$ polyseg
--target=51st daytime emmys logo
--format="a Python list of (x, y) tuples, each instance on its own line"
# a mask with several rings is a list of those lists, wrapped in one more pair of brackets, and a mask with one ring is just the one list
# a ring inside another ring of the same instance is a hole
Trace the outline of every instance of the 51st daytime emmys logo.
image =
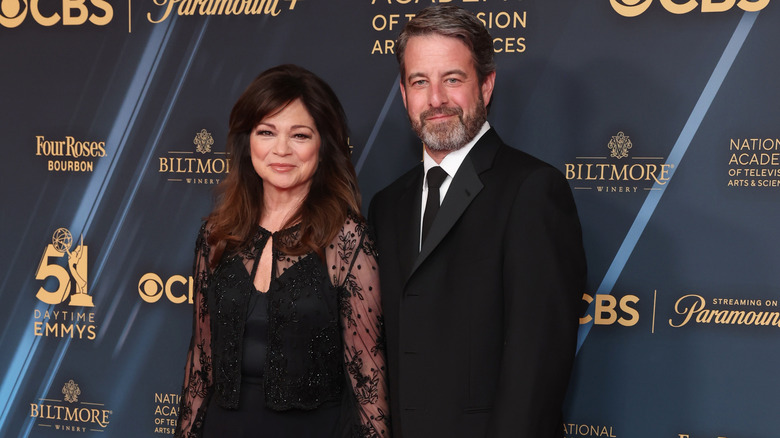
[[(763, 9), (769, 4), (770, 0), (701, 0), (701, 2), (694, 0), (682, 1), (684, 0), (658, 0), (662, 7), (667, 11), (674, 14), (685, 14), (693, 11), (699, 8), (701, 12), (706, 13), (725, 12), (730, 10), (735, 7), (747, 12), (755, 12)], [(648, 10), (654, 0), (610, 0), (611, 7), (619, 14), (626, 17), (635, 17), (643, 13)]]
[(607, 144), (606, 148), (609, 152), (609, 156), (604, 155), (594, 156), (582, 156), (576, 157), (576, 163), (565, 163), (565, 175), (567, 180), (572, 181), (572, 185), (575, 190), (593, 190), (599, 193), (636, 193), (640, 191), (659, 190), (668, 183), (675, 164), (664, 163), (664, 157), (644, 156), (629, 156), (634, 146), (629, 136), (621, 131), (611, 137)]
[(84, 244), (82, 235), (76, 245), (70, 231), (65, 228), (59, 228), (53, 234), (51, 241), (45, 248), (35, 274), (35, 279), (43, 282), (36, 294), (36, 298), (44, 303), (57, 306), (66, 303), (70, 307), (66, 310), (59, 307), (43, 311), (38, 309), (34, 310), (34, 324), (33, 328), (35, 336), (95, 340), (96, 330), (94, 313), (78, 309), (95, 307), (88, 289), (88, 247)]

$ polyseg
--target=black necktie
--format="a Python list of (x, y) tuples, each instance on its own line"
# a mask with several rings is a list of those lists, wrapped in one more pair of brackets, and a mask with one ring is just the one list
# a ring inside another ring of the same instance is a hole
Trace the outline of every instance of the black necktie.
[(439, 188), (448, 175), (441, 167), (437, 166), (429, 169), (427, 173), (427, 177), (428, 191), (425, 211), (423, 215), (422, 236), (422, 242), (424, 242), (438, 210), (440, 205), (440, 192)]

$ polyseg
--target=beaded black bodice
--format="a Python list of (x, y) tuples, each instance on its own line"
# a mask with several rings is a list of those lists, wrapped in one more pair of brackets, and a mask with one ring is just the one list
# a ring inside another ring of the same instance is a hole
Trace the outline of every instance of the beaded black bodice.
[(209, 398), (216, 397), (216, 402), (224, 408), (237, 409), (241, 384), (242, 344), (250, 297), (258, 292), (252, 284), (259, 258), (269, 239), (273, 242), (271, 282), (268, 293), (268, 345), (263, 375), (267, 407), (275, 410), (314, 409), (325, 403), (342, 400), (342, 391), (346, 388), (353, 394), (354, 420), (353, 435), (362, 437), (387, 436), (387, 405), (384, 372), (383, 332), (377, 270), (373, 246), (362, 221), (349, 219), (325, 251), (325, 261), (314, 253), (290, 257), (280, 249), (279, 241), (297, 238), (297, 227), (273, 233), (259, 227), (250, 245), (240, 252), (225, 256), (213, 271), (208, 266), (210, 248), (207, 242), (208, 224), (203, 225), (196, 242), (194, 330), (187, 362), (177, 436), (199, 436)]

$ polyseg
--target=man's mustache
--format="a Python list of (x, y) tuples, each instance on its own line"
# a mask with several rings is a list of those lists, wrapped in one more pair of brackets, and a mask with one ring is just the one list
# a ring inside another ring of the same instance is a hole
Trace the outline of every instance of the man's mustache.
[(462, 119), (463, 114), (463, 110), (458, 107), (440, 107), (438, 108), (433, 108), (423, 111), (420, 115), (420, 119), (422, 123), (428, 118), (438, 116), (457, 116)]

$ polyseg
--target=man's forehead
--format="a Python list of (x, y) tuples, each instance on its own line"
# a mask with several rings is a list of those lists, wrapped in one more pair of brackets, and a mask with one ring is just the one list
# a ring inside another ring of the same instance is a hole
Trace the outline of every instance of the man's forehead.
[(452, 47), (452, 48), (461, 47), (467, 51), (470, 52), (468, 45), (459, 37), (442, 35), (437, 33), (428, 33), (426, 34), (415, 35), (409, 38), (407, 42), (407, 51), (411, 45), (416, 47), (425, 46)]
[(472, 54), (468, 47), (459, 38), (436, 35), (413, 36), (408, 43), (405, 56), (405, 64), (407, 77), (432, 74), (442, 75), (456, 73), (468, 75), (472, 74), (476, 71)]

